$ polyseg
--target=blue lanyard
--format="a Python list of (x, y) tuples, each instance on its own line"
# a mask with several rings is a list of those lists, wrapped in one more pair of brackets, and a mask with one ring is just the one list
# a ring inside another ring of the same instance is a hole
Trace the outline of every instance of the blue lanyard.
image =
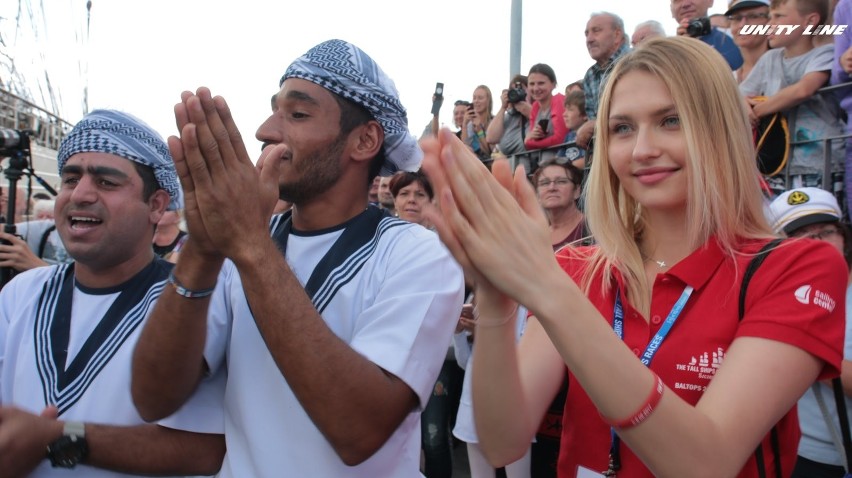
[[(687, 286), (669, 313), (665, 321), (649, 343), (640, 359), (645, 366), (649, 366), (652, 359), (674, 324), (681, 313), (693, 290), (693, 286)], [(613, 328), (617, 336), (622, 340), (624, 339), (624, 315), (620, 295), (620, 291), (617, 291), (614, 309)]]
[[(692, 286), (687, 285), (680, 297), (671, 310), (662, 325), (648, 344), (640, 360), (646, 367), (650, 366), (651, 361), (672, 328), (694, 290)], [(608, 476), (614, 476), (621, 466), (620, 461), (620, 440), (614, 428), (611, 428), (611, 444), (608, 470), (604, 474)], [(613, 329), (619, 339), (624, 340), (624, 313), (619, 290), (617, 289), (613, 315)]]

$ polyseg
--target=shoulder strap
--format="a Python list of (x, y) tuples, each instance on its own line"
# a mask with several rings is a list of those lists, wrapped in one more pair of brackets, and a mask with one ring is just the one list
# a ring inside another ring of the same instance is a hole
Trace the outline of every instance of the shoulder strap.
[[(738, 308), (738, 321), (743, 320), (745, 305), (745, 301), (749, 282), (756, 271), (764, 261), (768, 255), (784, 239), (778, 238), (765, 244), (755, 255), (749, 263), (744, 273), (739, 297)], [(770, 433), (770, 441), (774, 456), (776, 476), (780, 478), (784, 475), (781, 473), (780, 448), (777, 428), (773, 426)], [(766, 478), (766, 474), (764, 458), (761, 444), (759, 444), (755, 452), (756, 463), (758, 470), (758, 476), (761, 478)]]
[(46, 229), (41, 238), (40, 241), (37, 253), (37, 256), (41, 259), (43, 259), (44, 251), (50, 235), (56, 228), (56, 224), (52, 224), (48, 229)]
[(738, 309), (738, 320), (741, 321), (744, 315), (745, 303), (748, 285), (753, 275), (773, 249), (782, 242), (783, 239), (779, 238), (766, 243), (756, 254), (749, 263), (743, 276), (739, 298)]
[(832, 381), (833, 390), (838, 413), (838, 420), (840, 425), (843, 450), (845, 453), (845, 461), (844, 465), (848, 474), (852, 468), (852, 436), (850, 436), (850, 427), (844, 394), (840, 378), (834, 378)]

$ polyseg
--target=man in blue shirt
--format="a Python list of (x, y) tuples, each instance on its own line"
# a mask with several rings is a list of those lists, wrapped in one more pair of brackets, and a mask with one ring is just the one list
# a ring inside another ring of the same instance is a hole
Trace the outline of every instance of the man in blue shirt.
[[(701, 18), (707, 18), (709, 8), (713, 5), (713, 0), (671, 0), (670, 6), (673, 18), (680, 23), (676, 35), (688, 35), (687, 28), (691, 21)], [(695, 37), (711, 46), (719, 52), (727, 62), (733, 71), (739, 68), (744, 63), (739, 49), (730, 36), (715, 27), (711, 27), (708, 34)]]

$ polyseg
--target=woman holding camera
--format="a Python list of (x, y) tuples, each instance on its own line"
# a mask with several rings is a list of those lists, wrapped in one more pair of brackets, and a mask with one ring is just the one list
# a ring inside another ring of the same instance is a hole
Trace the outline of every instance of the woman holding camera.
[[(512, 159), (526, 150), (524, 143), (532, 106), (528, 99), (527, 86), (527, 76), (518, 74), (513, 77), (508, 88), (503, 90), (501, 96), (501, 106), (494, 118), (488, 126), (486, 134), (486, 141), (491, 144), (497, 144), (500, 152), (511, 161), (513, 165), (518, 163)], [(524, 165), (529, 172), (529, 164)]]
[(549, 65), (540, 63), (532, 66), (528, 75), (528, 90), (533, 102), (530, 114), (530, 130), (525, 140), (526, 150), (546, 149), (563, 143), (567, 130), (563, 119), (564, 97), (561, 93), (552, 94), (557, 85), (555, 72)]
[(493, 117), (493, 98), (490, 89), (484, 85), (478, 85), (474, 91), (472, 101), (465, 116), (465, 121), (461, 137), (462, 141), (470, 147), (481, 161), (490, 168), (491, 160), (491, 146), (486, 140), (486, 131)]

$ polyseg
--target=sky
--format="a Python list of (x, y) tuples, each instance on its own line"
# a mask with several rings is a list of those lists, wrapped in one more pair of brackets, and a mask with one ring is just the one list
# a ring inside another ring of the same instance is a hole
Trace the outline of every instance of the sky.
[[(72, 123), (83, 117), (83, 90), (88, 91), (88, 108), (118, 108), (142, 118), (164, 137), (175, 134), (173, 107), (182, 91), (204, 86), (227, 100), (250, 152), (259, 153), (260, 143), (254, 139), (255, 130), (270, 114), (270, 97), (279, 90), (278, 83), (288, 64), (316, 44), (333, 37), (352, 42), (370, 55), (395, 82), (403, 105), (408, 108), (409, 130), (418, 137), (430, 120), (431, 98), (437, 81), (445, 84), (445, 100), (440, 117), (441, 123), (452, 127), (452, 103), (459, 99), (469, 100), (478, 84), (489, 85), (498, 103), (501, 90), (507, 87), (511, 76), (509, 61), (511, 0), (434, 0), (422, 3), (384, 0), (341, 0), (295, 1), (242, 0), (234, 2), (202, 0), (93, 0), (86, 28), (86, 0), (20, 1), (0, 6), (0, 24), (9, 47), (7, 28), (13, 23), (15, 3), (44, 11), (38, 40), (28, 49), (22, 40), (16, 50), (9, 49), (20, 65), (40, 68), (25, 61), (31, 55), (48, 66), (53, 92), (61, 97), (63, 116)], [(628, 37), (639, 22), (651, 19), (661, 21), (670, 35), (677, 28), (669, 10), (669, 0), (624, 0), (569, 1), (523, 0), (520, 71), (524, 74), (534, 63), (547, 63), (555, 70), (559, 89), (581, 78), (592, 62), (586, 50), (583, 31), (592, 12), (609, 11), (622, 16)], [(726, 1), (716, 0), (709, 13), (724, 13)]]

